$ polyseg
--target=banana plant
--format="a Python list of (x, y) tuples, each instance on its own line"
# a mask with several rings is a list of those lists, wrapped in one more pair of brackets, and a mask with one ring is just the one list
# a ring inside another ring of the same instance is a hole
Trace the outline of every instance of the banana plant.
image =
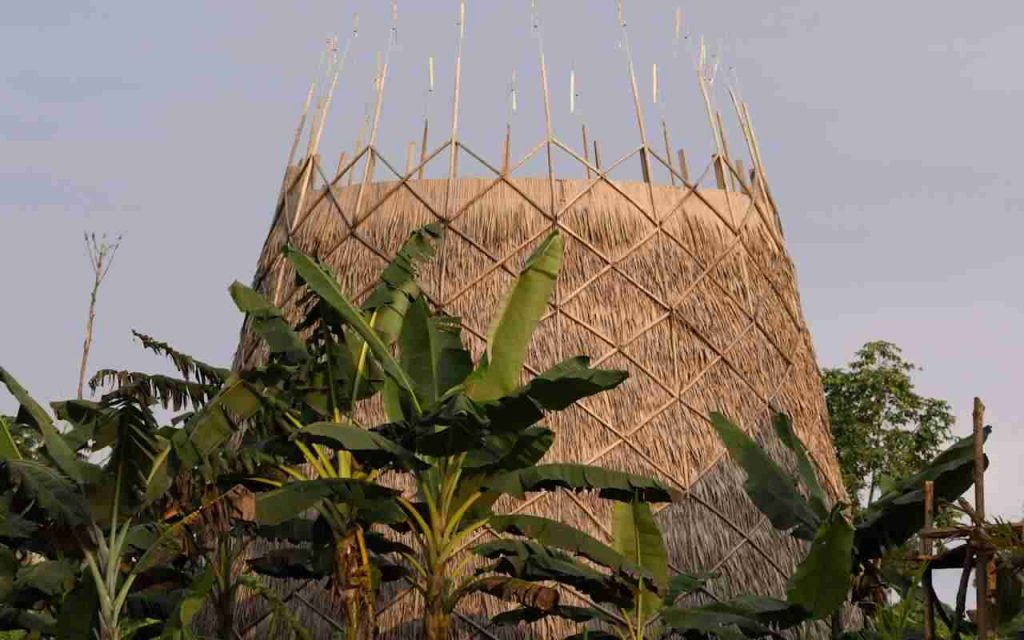
[[(45, 576), (47, 585), (62, 584), (61, 603), (51, 626), (57, 637), (69, 640), (93, 638), (93, 628), (100, 640), (126, 640), (146, 628), (159, 626), (159, 616), (148, 615), (150, 601), (173, 602), (173, 592), (188, 585), (192, 577), (172, 566), (194, 542), (193, 530), (215, 538), (229, 529), (236, 515), (252, 514), (251, 498), (241, 486), (226, 492), (207, 491), (192, 498), (175, 496), (176, 511), (168, 511), (169, 501), (150, 501), (152, 464), (159, 458), (159, 426), (152, 410), (154, 395), (121, 386), (98, 401), (74, 400), (51, 403), (52, 415), (30, 396), (12, 374), (0, 368), (0, 379), (19, 404), (18, 416), (0, 421), (0, 502), (4, 510), (0, 542), (23, 555), (27, 553), (47, 560), (22, 563), (15, 579), (32, 585)], [(39, 433), (39, 448), (25, 451), (11, 434), (10, 424)], [(58, 430), (58, 421), (71, 425), (71, 430)], [(201, 365), (182, 362), (181, 368)], [(140, 593), (136, 586), (143, 585), (146, 593)]]
[[(973, 486), (974, 435), (954, 443), (917, 474), (893, 483), (890, 489), (850, 523), (842, 513), (842, 504), (830, 509), (806, 449), (794, 432), (788, 416), (776, 412), (773, 422), (776, 437), (791, 453), (797, 466), (793, 475), (777, 463), (746, 433), (722, 414), (711, 413), (712, 424), (733, 459), (748, 476), (743, 488), (753, 503), (770, 521), (774, 527), (811, 544), (809, 555), (790, 579), (786, 598), (815, 617), (833, 616), (848, 598), (869, 612), (874, 609), (867, 601), (870, 593), (886, 588), (885, 580), (878, 570), (877, 562), (886, 552), (908, 542), (924, 525), (924, 482), (933, 481), (936, 504), (951, 503)], [(991, 428), (985, 427), (984, 438), (988, 436)]]
[(535, 606), (525, 606), (496, 615), (491, 622), (500, 626), (532, 623), (552, 616), (589, 627), (565, 640), (639, 640), (681, 636), (694, 639), (779, 636), (779, 632), (804, 622), (808, 617), (803, 607), (770, 597), (746, 596), (697, 607), (680, 606), (679, 599), (702, 590), (714, 574), (671, 573), (664, 541), (648, 504), (636, 502), (614, 504), (610, 545), (550, 519), (526, 515), (500, 516), (492, 519), (492, 528), (501, 533), (515, 535), (521, 539), (490, 542), (475, 548), (477, 554), (494, 561), (487, 569), (532, 582), (557, 583), (573, 591), (586, 606), (559, 605), (545, 609)]
[[(317, 304), (326, 305), (354, 338), (357, 372), (372, 362), (379, 375), (387, 423), (370, 428), (358, 423), (354, 411), (337, 420), (297, 426), (290, 440), (314, 452), (319, 446), (339, 460), (347, 459), (367, 478), (360, 483), (341, 477), (294, 478), (257, 498), (257, 521), (268, 526), (290, 521), (312, 506), (322, 510), (331, 500), (372, 514), (375, 521), (411, 534), (415, 548), (392, 545), (409, 569), (411, 582), (424, 598), (423, 636), (431, 640), (447, 638), (450, 618), (462, 598), (474, 593), (553, 606), (558, 592), (503, 575), (463, 575), (471, 556), (463, 552), (495, 517), (491, 507), (501, 494), (521, 498), (530, 491), (595, 491), (603, 497), (620, 500), (670, 501), (674, 492), (655, 480), (586, 465), (538, 464), (553, 442), (554, 432), (537, 424), (547, 412), (565, 409), (579, 400), (619, 385), (626, 373), (592, 368), (585, 357), (568, 358), (521, 386), (520, 374), (531, 335), (547, 306), (562, 260), (562, 238), (554, 233), (539, 245), (526, 262), (490, 329), (485, 355), (476, 366), (462, 343), (458, 319), (432, 312), (417, 286), (402, 290), (413, 292), (397, 307), (391, 303), (375, 310), (357, 307), (339, 289), (335, 277), (312, 259), (289, 247), (285, 255)], [(411, 480), (416, 492), (407, 496), (374, 482), (382, 470), (395, 470)], [(402, 319), (381, 324), (381, 318), (392, 314)]]

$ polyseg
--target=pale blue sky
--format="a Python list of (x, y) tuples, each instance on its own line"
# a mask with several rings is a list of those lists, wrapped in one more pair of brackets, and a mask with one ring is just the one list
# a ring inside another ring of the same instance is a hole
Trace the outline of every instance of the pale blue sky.
[[(214, 362), (229, 362), (240, 321), (225, 291), (231, 279), (249, 280), (270, 218), (293, 128), (324, 39), (330, 32), (346, 37), (355, 11), (363, 19), (322, 145), (326, 165), (351, 146), (371, 94), (373, 60), (387, 40), (387, 2), (351, 2), (9, 2), (0, 21), (0, 260), (6, 301), (0, 334), (0, 360), (43, 400), (73, 395), (90, 277), (80, 235), (85, 230), (123, 232), (126, 239), (101, 295), (93, 367), (160, 368), (129, 339), (135, 327)], [(858, 2), (682, 2), (687, 30), (703, 35), (723, 53), (723, 76), (737, 82), (752, 110), (822, 366), (842, 364), (867, 339), (891, 339), (925, 369), (917, 378), (922, 392), (951, 400), (965, 432), (973, 394), (983, 395), (996, 428), (991, 444), (990, 505), (1003, 515), (1020, 515), (1024, 437), (1020, 396), (1024, 355), (1024, 258), (1018, 246), (1024, 229), (1024, 192), (1018, 121), (1024, 109), (1024, 4), (992, 1), (971, 8), (949, 1)], [(610, 156), (636, 142), (612, 0), (540, 0), (558, 135), (574, 142), (583, 116)], [(530, 35), (529, 1), (469, 1), (462, 128), (466, 142), (495, 158), (507, 111), (505, 89), (513, 66), (520, 73), (516, 149), (527, 148), (542, 135), (535, 42)], [(400, 5), (399, 48), (393, 52), (381, 144), (401, 165), (406, 142), (417, 137), (424, 108), (425, 60), (436, 55), (437, 90), (428, 107), (437, 133), (447, 125), (457, 12), (456, 0), (404, 0)], [(663, 115), (692, 157), (706, 157), (711, 144), (694, 91), (688, 45), (672, 46), (673, 1), (634, 0), (626, 5), (650, 127)], [(650, 106), (650, 63), (659, 63), (664, 103)], [(575, 63), (579, 86), (579, 114), (568, 114), (568, 73)]]

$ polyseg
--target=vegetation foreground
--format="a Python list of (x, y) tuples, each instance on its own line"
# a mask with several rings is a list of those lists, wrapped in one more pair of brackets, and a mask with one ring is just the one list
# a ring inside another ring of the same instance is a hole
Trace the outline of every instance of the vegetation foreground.
[[(229, 292), (266, 349), (262, 365), (234, 372), (206, 364), (140, 333), (144, 347), (170, 359), (181, 377), (108, 370), (97, 372), (90, 385), (108, 389), (99, 401), (69, 400), (42, 406), (4, 369), (0, 378), (20, 406), (17, 415), (0, 419), (0, 638), (120, 639), (240, 638), (234, 612), (248, 599), (261, 600), (269, 613), (266, 638), (312, 638), (267, 578), (289, 578), (325, 584), (345, 612), (335, 623), (336, 637), (358, 640), (375, 637), (382, 590), (395, 581), (412, 586), (422, 599), (421, 634), (429, 640), (447, 639), (451, 620), (472, 596), (508, 602), (490, 622), (495, 628), (558, 618), (577, 629), (573, 638), (616, 639), (778, 637), (786, 631), (897, 637), (915, 633), (917, 589), (929, 566), (890, 573), (892, 552), (904, 548), (924, 525), (924, 481), (934, 482), (936, 503), (947, 510), (973, 483), (974, 438), (963, 439), (874, 495), (879, 471), (872, 467), (870, 503), (860, 508), (830, 503), (787, 416), (778, 413), (773, 426), (791, 464), (780, 465), (725, 415), (708, 416), (732, 458), (746, 473), (745, 492), (775, 528), (809, 544), (783, 599), (748, 594), (724, 602), (708, 598), (704, 587), (714, 575), (673, 572), (651, 506), (679, 500), (679, 492), (655, 479), (595, 466), (541, 462), (557, 434), (540, 424), (546, 415), (622, 384), (627, 372), (592, 367), (585, 354), (569, 358), (523, 383), (520, 372), (532, 334), (544, 312), (562, 263), (562, 238), (552, 233), (528, 258), (491, 325), (485, 352), (476, 363), (462, 342), (459, 320), (433, 310), (416, 280), (418, 265), (432, 257), (442, 229), (434, 224), (413, 232), (361, 306), (349, 300), (323, 265), (291, 248), (285, 254), (305, 288), (304, 315), (293, 327), (262, 295), (236, 282)], [(590, 492), (613, 503), (612, 538), (608, 544), (557, 520), (508, 511), (509, 502), (540, 492)], [(1021, 542), (1009, 526), (998, 541), (1000, 621), (1011, 621), (1021, 611)], [(945, 630), (953, 638), (974, 630), (962, 602), (941, 612)], [(852, 605), (867, 615), (862, 630), (844, 630), (840, 612)]]

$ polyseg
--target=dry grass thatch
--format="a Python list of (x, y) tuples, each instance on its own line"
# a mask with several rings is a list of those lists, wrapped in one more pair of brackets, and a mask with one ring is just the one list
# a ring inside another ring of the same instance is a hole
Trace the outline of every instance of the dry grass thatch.
[[(703, 597), (728, 597), (743, 592), (780, 593), (802, 549), (772, 528), (742, 493), (742, 474), (729, 460), (705, 417), (712, 410), (721, 410), (764, 440), (771, 405), (790, 414), (833, 497), (843, 494), (812, 344), (802, 316), (794, 274), (772, 206), (763, 200), (721, 190), (626, 182), (587, 181), (523, 178), (454, 180), (450, 201), (446, 179), (367, 183), (360, 199), (360, 184), (309, 193), (303, 198), (314, 207), (293, 225), (292, 244), (329, 262), (345, 291), (362, 296), (411, 229), (440, 218), (450, 223), (441, 254), (421, 275), (431, 300), (463, 319), (470, 346), (479, 354), (489, 321), (526, 255), (552, 226), (558, 224), (566, 238), (565, 262), (552, 309), (539, 326), (528, 359), (528, 370), (539, 371), (568, 355), (589, 353), (600, 366), (628, 369), (631, 377), (624, 385), (550, 420), (558, 435), (551, 459), (591, 463), (659, 477), (686, 491), (685, 500), (658, 513), (676, 569), (721, 571)], [(606, 538), (610, 506), (586, 496), (544, 496), (513, 507), (554, 516)], [(289, 234), (283, 214), (271, 231), (258, 266), (256, 284), (294, 315), (294, 278), (278, 251)], [(412, 638), (418, 603), (413, 592), (396, 593), (382, 616), (383, 638)], [(457, 637), (507, 637), (509, 633), (486, 629), (487, 604), (456, 621)], [(308, 586), (302, 594), (326, 612), (333, 610), (320, 588)], [(244, 330), (239, 360), (259, 358), (259, 347)], [(547, 637), (540, 628), (511, 632), (519, 637)], [(298, 605), (304, 619), (316, 618), (305, 605)], [(257, 625), (245, 637), (260, 637)]]

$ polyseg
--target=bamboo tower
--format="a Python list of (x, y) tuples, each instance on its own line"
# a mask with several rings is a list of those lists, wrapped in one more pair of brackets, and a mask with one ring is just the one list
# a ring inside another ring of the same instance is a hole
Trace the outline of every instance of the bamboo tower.
[[(428, 122), (401, 162), (385, 156), (377, 143), (389, 63), (384, 55), (375, 84), (374, 106), (353, 154), (343, 154), (336, 172), (326, 173), (319, 160), (318, 145), (344, 55), (329, 60), (314, 114), (307, 118), (315, 91), (311, 89), (253, 283), (295, 320), (299, 291), (280, 249), (287, 242), (325, 261), (334, 270), (343, 289), (361, 300), (411, 229), (440, 220), (447, 230), (438, 258), (421, 272), (430, 302), (463, 320), (465, 337), (478, 356), (490, 318), (526, 256), (553, 227), (565, 237), (565, 260), (552, 305), (537, 329), (525, 369), (534, 374), (572, 354), (591, 354), (596, 365), (629, 370), (630, 380), (612, 392), (585, 401), (547, 423), (558, 433), (550, 460), (590, 463), (658, 477), (683, 490), (685, 498), (658, 513), (675, 570), (718, 572), (696, 602), (748, 593), (780, 594), (804, 548), (777, 532), (744, 495), (742, 474), (730, 460), (710, 426), (708, 412), (722, 410), (782, 457), (770, 434), (771, 408), (789, 413), (833, 499), (844, 496), (812, 342), (802, 314), (793, 263), (789, 257), (747, 105), (730, 92), (727, 102), (737, 119), (749, 173), (730, 151), (713, 98), (714, 66), (701, 43), (696, 62), (698, 82), (716, 152), (702, 170), (692, 171), (682, 149), (673, 150), (665, 122), (654, 133), (646, 124), (624, 23), (623, 40), (635, 113), (636, 146), (620, 158), (602, 161), (599, 144), (582, 128), (583, 147), (575, 147), (553, 131), (547, 67), (542, 44), (538, 51), (547, 129), (524, 158), (510, 158), (511, 127), (506, 127), (503, 158), (485, 158), (459, 136), (462, 34), (456, 58), (451, 117), (437, 143), (428, 144)], [(554, 516), (607, 540), (611, 507), (589, 496), (561, 494), (527, 500), (511, 508)], [(298, 615), (324, 638), (334, 637), (329, 619), (342, 611), (319, 586), (277, 584)], [(544, 628), (497, 630), (487, 624), (499, 604), (482, 601), (465, 609), (453, 622), (458, 638), (557, 637)], [(384, 638), (417, 638), (418, 595), (400, 586), (383, 605), (380, 630)], [(243, 638), (264, 638), (266, 610), (246, 606), (237, 615)], [(257, 362), (262, 356), (258, 340), (244, 326), (235, 365)], [(639, 163), (641, 180), (614, 180), (609, 174), (628, 163)], [(540, 176), (520, 176), (516, 170), (535, 158), (543, 159), (548, 171)], [(459, 172), (459, 159), (468, 157), (487, 169), (488, 175), (466, 176)], [(556, 176), (556, 156), (573, 162), (576, 171)], [(309, 136), (304, 158), (294, 160), (300, 134)], [(424, 168), (444, 166), (446, 177), (425, 178)], [(652, 68), (653, 99), (657, 100), (657, 68)]]

